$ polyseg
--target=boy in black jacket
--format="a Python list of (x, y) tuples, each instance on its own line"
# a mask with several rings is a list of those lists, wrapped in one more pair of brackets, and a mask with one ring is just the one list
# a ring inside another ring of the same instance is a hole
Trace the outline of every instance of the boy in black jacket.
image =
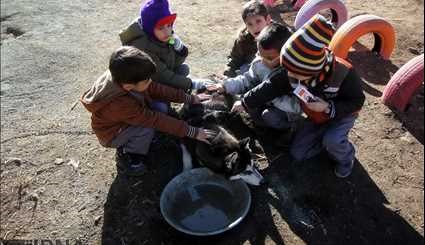
[(348, 62), (335, 56), (326, 48), (334, 33), (334, 27), (322, 16), (316, 15), (302, 27), (286, 42), (281, 51), (281, 63), (282, 69), (276, 70), (269, 80), (262, 83), (245, 94), (242, 99), (242, 104), (247, 111), (261, 106), (271, 100), (284, 94), (292, 94), (297, 87), (307, 89), (312, 95), (310, 99), (301, 102), (303, 110), (309, 119), (296, 135), (291, 147), (291, 154), (298, 162), (313, 157), (325, 149), (332, 159), (336, 161), (335, 173), (337, 177), (344, 178), (350, 175), (353, 167), (355, 151), (354, 147), (348, 139), (348, 133), (352, 128), (365, 99), (361, 85), (361, 79)]

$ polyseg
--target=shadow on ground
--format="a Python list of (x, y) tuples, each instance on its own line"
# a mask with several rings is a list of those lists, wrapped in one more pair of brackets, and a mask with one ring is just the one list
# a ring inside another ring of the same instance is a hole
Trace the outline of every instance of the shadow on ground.
[(353, 45), (355, 52), (350, 52), (347, 59), (351, 62), (360, 76), (366, 81), (362, 84), (365, 92), (375, 97), (382, 97), (382, 92), (369, 84), (369, 83), (377, 85), (386, 85), (391, 78), (391, 77), (399, 68), (395, 65), (389, 60), (385, 60), (375, 52), (371, 52), (368, 48), (358, 42)]
[[(151, 173), (139, 178), (129, 178), (118, 175), (112, 184), (104, 208), (104, 222), (102, 231), (102, 244), (244, 244), (248, 241), (252, 244), (282, 244), (286, 241), (302, 240), (307, 244), (423, 244), (423, 237), (394, 210), (387, 208), (389, 204), (382, 192), (373, 181), (360, 163), (356, 162), (352, 176), (343, 180), (336, 178), (333, 173), (333, 166), (324, 154), (303, 163), (292, 163), (284, 151), (280, 151), (280, 157), (270, 164), (262, 173), (269, 183), (260, 187), (251, 188), (253, 200), (250, 211), (244, 221), (233, 229), (220, 235), (205, 237), (196, 237), (180, 233), (167, 224), (160, 214), (159, 201), (161, 190), (170, 179), (181, 170), (176, 145), (170, 144), (174, 146), (157, 150), (164, 154), (159, 154)], [(279, 151), (267, 155), (270, 160)]]
[(410, 132), (423, 146), (424, 142), (424, 85), (422, 84), (418, 91), (413, 95), (411, 100), (403, 112), (397, 110), (393, 108), (389, 108), (394, 112), (395, 119), (396, 117), (401, 123), (402, 121), (403, 128)]

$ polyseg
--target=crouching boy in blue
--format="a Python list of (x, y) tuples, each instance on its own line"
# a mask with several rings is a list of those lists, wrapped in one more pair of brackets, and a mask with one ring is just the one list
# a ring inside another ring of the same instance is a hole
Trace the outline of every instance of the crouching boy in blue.
[(267, 82), (261, 84), (243, 96), (242, 103), (245, 108), (254, 108), (283, 94), (293, 93), (294, 88), (301, 85), (305, 86), (314, 96), (313, 101), (307, 102), (301, 102), (303, 110), (309, 119), (297, 133), (291, 145), (290, 153), (296, 161), (301, 161), (313, 157), (325, 149), (330, 157), (337, 162), (335, 169), (336, 177), (344, 178), (350, 175), (353, 167), (355, 152), (354, 147), (347, 137), (364, 103), (365, 97), (362, 90), (361, 79), (350, 64), (346, 61), (335, 56), (326, 48), (334, 33), (334, 27), (322, 16), (316, 15), (302, 27), (286, 42), (281, 51), (281, 65), (284, 69), (277, 73)]
[(188, 137), (207, 142), (206, 130), (189, 126), (186, 122), (168, 116), (165, 111), (157, 110), (153, 105), (153, 101), (184, 103), (200, 103), (202, 96), (189, 95), (182, 90), (175, 89), (152, 81), (151, 77), (156, 71), (156, 66), (152, 59), (145, 53), (134, 47), (124, 46), (115, 51), (111, 56), (108, 70), (103, 74), (81, 98), (82, 103), (91, 114), (91, 126), (102, 146), (117, 148), (117, 169), (124, 174), (135, 176), (143, 174), (148, 160), (147, 155), (156, 130), (180, 137)]
[[(292, 34), (292, 31), (287, 27), (274, 22), (264, 28), (257, 37), (258, 55), (252, 62), (248, 71), (243, 74), (233, 78), (228, 78), (219, 83), (207, 86), (207, 90), (217, 90), (221, 93), (226, 93), (234, 95), (240, 95), (245, 93), (270, 77), (276, 69), (281, 69), (279, 64), (280, 58), (280, 50), (284, 44)], [(285, 95), (271, 101), (263, 106), (256, 109), (247, 111), (257, 126), (268, 127), (280, 130), (284, 130), (291, 129), (300, 116), (301, 110), (297, 98), (293, 95)], [(243, 108), (240, 101), (236, 101), (231, 111), (241, 112)]]

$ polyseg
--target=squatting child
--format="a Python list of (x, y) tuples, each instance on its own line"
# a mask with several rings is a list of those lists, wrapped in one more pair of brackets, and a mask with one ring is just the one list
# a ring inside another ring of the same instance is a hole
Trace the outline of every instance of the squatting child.
[(274, 74), (269, 81), (264, 82), (248, 92), (241, 99), (243, 105), (246, 110), (259, 107), (268, 101), (285, 94), (291, 94), (296, 90), (302, 88), (312, 94), (312, 100), (300, 101), (303, 111), (307, 114), (308, 119), (301, 129), (297, 132), (290, 148), (291, 155), (298, 162), (312, 157), (318, 154), (323, 150), (327, 152), (331, 159), (336, 161), (335, 171), (336, 177), (345, 178), (351, 174), (354, 162), (355, 154), (354, 145), (348, 140), (348, 135), (365, 101), (365, 97), (361, 85), (362, 81), (351, 64), (344, 60), (335, 56), (327, 47), (335, 31), (334, 27), (322, 15), (316, 15), (296, 31), (281, 49), (281, 66), (285, 68)]
[(245, 24), (244, 28), (240, 30), (237, 38), (234, 42), (230, 55), (228, 57), (228, 61), (227, 66), (223, 74), (228, 77), (234, 77), (247, 71), (251, 62), (255, 58), (257, 51), (257, 44), (255, 39), (265, 27), (271, 23), (271, 17), (269, 14), (265, 5), (257, 0), (252, 0), (243, 5), (242, 18)]
[(114, 51), (110, 58), (109, 69), (98, 78), (89, 90), (84, 93), (81, 99), (82, 103), (91, 114), (91, 126), (101, 145), (108, 147), (117, 148), (116, 157), (125, 161), (118, 161), (121, 165), (117, 164), (118, 170), (129, 175), (138, 175), (144, 172), (150, 146), (156, 130), (180, 137), (190, 137), (206, 142), (207, 131), (189, 126), (186, 122), (171, 117), (152, 107), (152, 101), (156, 100), (165, 102), (188, 103), (201, 103), (202, 95), (198, 96), (186, 94), (183, 90), (174, 89), (151, 80), (152, 76), (157, 72), (157, 67), (152, 59), (145, 53), (134, 47), (124, 46)]

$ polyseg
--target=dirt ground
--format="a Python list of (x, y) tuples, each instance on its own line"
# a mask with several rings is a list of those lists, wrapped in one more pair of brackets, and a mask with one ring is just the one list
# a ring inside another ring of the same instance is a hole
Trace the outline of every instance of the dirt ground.
[[(337, 179), (332, 172), (332, 164), (324, 154), (303, 163), (291, 163), (286, 150), (277, 151), (263, 144), (266, 158), (260, 161), (262, 173), (269, 182), (264, 186), (251, 188), (253, 202), (247, 217), (235, 228), (220, 235), (209, 237), (194, 237), (177, 232), (166, 223), (159, 212), (159, 196), (164, 183), (178, 171), (179, 152), (175, 151), (174, 141), (167, 138), (153, 152), (176, 152), (155, 160), (156, 164), (148, 175), (141, 178), (127, 178), (116, 174), (113, 150), (101, 148), (90, 129), (89, 115), (76, 100), (106, 68), (108, 56), (119, 44), (118, 32), (138, 15), (140, 1), (90, 0), (56, 1), (4, 0), (1, 5), (1, 140), (0, 239), (70, 239), (74, 244), (77, 239), (85, 244), (423, 244), (424, 230), (424, 146), (424, 95), (423, 86), (415, 96), (408, 110), (402, 113), (393, 111), (382, 104), (379, 99), (385, 85), (398, 68), (416, 55), (424, 52), (424, 5), (422, 0), (405, 0), (345, 1), (351, 17), (361, 14), (374, 14), (385, 18), (395, 27), (397, 35), (396, 47), (389, 61), (385, 61), (364, 49), (372, 46), (369, 37), (362, 38), (349, 57), (365, 81), (364, 85), (367, 101), (350, 135), (357, 148), (357, 159), (352, 176), (343, 180)], [(172, 7), (178, 14), (176, 31), (188, 45), (190, 52), (187, 62), (191, 67), (193, 76), (200, 77), (221, 73), (237, 29), (241, 26), (240, 11), (243, 0), (171, 0)], [(296, 12), (282, 14), (288, 24), (292, 25)]]

